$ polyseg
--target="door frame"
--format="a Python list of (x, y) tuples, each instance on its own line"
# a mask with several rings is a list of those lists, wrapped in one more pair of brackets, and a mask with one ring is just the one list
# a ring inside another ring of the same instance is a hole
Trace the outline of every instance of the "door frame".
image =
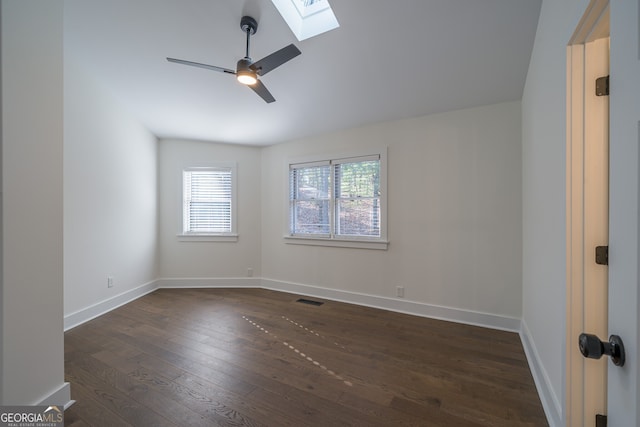
[[(606, 414), (606, 390), (604, 396), (587, 396), (585, 388), (585, 360), (578, 350), (577, 338), (581, 332), (602, 334), (606, 340), (607, 331), (606, 312), (601, 331), (587, 331), (585, 317), (585, 269), (591, 267), (584, 262), (587, 258), (585, 244), (587, 236), (585, 232), (585, 177), (588, 152), (584, 149), (588, 134), (585, 130), (589, 124), (585, 119), (588, 101), (585, 90), (596, 90), (589, 84), (585, 85), (588, 43), (609, 36), (609, 0), (592, 0), (569, 42), (567, 49), (567, 150), (566, 154), (567, 168), (566, 189), (567, 237), (567, 281), (566, 375), (565, 405), (566, 411), (565, 421), (567, 426), (579, 426), (588, 425), (584, 419), (586, 410), (584, 401), (598, 402), (599, 411)], [(604, 364), (604, 377), (598, 380), (606, 389), (606, 361), (598, 361)]]

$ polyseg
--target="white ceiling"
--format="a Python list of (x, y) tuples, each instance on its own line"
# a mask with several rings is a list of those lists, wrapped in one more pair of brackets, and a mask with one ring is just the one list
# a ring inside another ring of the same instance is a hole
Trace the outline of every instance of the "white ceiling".
[[(267, 145), (370, 123), (431, 114), (476, 106), (521, 99), (540, 9), (541, 0), (329, 0), (341, 27), (312, 39), (298, 42), (270, 0), (65, 0), (65, 59), (77, 62), (149, 129), (160, 138), (183, 138), (255, 145)], [(267, 104), (249, 89), (236, 82), (234, 76), (166, 62), (168, 56), (235, 69), (236, 61), (244, 56), (245, 36), (238, 25), (242, 15), (251, 15), (259, 21), (258, 32), (251, 38), (251, 56), (255, 61), (293, 42), (303, 53), (260, 79), (277, 99), (275, 103)]]

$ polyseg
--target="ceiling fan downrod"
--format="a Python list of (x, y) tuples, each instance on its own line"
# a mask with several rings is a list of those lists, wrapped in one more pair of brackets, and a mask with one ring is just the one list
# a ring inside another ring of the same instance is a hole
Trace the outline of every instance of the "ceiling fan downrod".
[(257, 21), (253, 18), (249, 16), (243, 16), (241, 19), (240, 26), (242, 30), (246, 33), (246, 54), (245, 59), (250, 59), (250, 36), (256, 33), (257, 29)]

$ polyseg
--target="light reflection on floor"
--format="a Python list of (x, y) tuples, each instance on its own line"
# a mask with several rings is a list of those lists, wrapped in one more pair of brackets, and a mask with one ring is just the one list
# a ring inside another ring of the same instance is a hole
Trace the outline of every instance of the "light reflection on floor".
[[(302, 352), (293, 345), (286, 341), (281, 340), (278, 336), (270, 332), (262, 326), (245, 316), (241, 317), (262, 332), (272, 337), (295, 353), (302, 357), (325, 372), (329, 375), (342, 382), (347, 386), (352, 387), (353, 384), (338, 374), (310, 356)], [(324, 337), (317, 332), (309, 329), (303, 325), (296, 322), (283, 316), (282, 319), (297, 326), (315, 336), (324, 339)], [(347, 349), (336, 342), (335, 345), (340, 347), (343, 349)]]

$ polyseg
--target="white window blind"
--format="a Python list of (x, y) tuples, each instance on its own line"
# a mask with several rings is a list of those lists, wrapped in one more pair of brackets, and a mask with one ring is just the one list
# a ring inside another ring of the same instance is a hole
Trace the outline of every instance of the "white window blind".
[(219, 234), (232, 233), (234, 229), (233, 218), (233, 167), (217, 167), (213, 168), (198, 168), (183, 170), (183, 234)]
[(289, 168), (290, 190), (289, 196), (290, 210), (289, 232), (291, 236), (305, 236), (309, 237), (347, 239), (351, 238), (382, 239), (381, 172), (380, 155), (374, 155), (307, 163), (291, 164)]

